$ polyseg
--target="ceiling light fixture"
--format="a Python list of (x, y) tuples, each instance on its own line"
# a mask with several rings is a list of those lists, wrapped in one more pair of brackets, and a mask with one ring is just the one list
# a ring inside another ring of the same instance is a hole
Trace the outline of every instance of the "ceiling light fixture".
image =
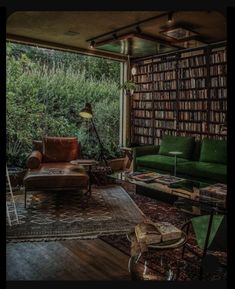
[(168, 18), (167, 22), (170, 23), (174, 22), (173, 21), (173, 12), (169, 12), (171, 13), (168, 13)]
[(93, 39), (90, 43), (90, 47), (92, 50), (95, 46), (95, 41)]

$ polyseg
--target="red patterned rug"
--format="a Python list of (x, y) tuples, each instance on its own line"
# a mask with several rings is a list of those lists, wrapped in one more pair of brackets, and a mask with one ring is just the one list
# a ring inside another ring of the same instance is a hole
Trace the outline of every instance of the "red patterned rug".
[[(173, 271), (174, 279), (183, 281), (190, 280), (198, 280), (199, 274), (199, 267), (195, 264), (199, 264), (199, 261), (189, 251), (185, 251), (185, 260), (181, 259), (182, 248), (178, 249), (159, 251), (152, 249), (143, 256), (140, 260), (136, 270), (137, 271), (138, 279), (145, 280), (149, 280), (153, 279), (161, 280), (166, 278), (165, 274), (169, 268)], [(192, 216), (171, 205), (143, 195), (135, 194), (131, 185), (126, 185), (125, 188), (137, 205), (145, 215), (153, 221), (166, 221), (171, 223), (179, 228)], [(130, 243), (127, 239), (126, 235), (112, 235), (100, 237), (103, 240), (128, 255), (130, 255)], [(209, 272), (209, 265), (203, 277), (206, 280), (226, 280), (226, 271), (220, 267), (214, 272)], [(213, 255), (219, 258), (220, 263), (226, 263), (226, 254), (217, 252)], [(195, 242), (194, 235), (191, 233), (188, 241), (191, 246), (195, 248)], [(143, 264), (147, 265), (144, 274), (143, 273)]]

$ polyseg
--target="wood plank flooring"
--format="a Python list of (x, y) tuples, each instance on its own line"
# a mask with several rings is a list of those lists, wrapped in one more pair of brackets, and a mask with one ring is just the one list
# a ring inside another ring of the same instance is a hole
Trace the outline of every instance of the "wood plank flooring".
[(7, 280), (130, 280), (130, 275), (128, 271), (128, 256), (99, 239), (93, 240), (71, 240), (61, 241), (37, 242), (7, 243), (7, 258), (6, 262), (7, 276), (6, 275)]

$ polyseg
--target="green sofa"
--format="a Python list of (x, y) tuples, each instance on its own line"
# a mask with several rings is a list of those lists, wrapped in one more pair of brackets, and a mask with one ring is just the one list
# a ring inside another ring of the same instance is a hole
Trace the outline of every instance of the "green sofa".
[(225, 183), (227, 182), (227, 141), (225, 140), (204, 139), (201, 141), (195, 141), (194, 137), (172, 136), (164, 136), (159, 146), (142, 146), (133, 148), (134, 166), (134, 171), (140, 171), (147, 170), (173, 174), (174, 170), (174, 156), (168, 153), (172, 151), (179, 151), (183, 153), (177, 157), (177, 176), (195, 180), (204, 181), (210, 183), (214, 183), (218, 182)]

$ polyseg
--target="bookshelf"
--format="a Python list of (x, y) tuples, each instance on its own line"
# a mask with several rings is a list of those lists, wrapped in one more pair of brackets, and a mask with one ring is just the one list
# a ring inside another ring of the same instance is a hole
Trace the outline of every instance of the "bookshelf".
[(226, 135), (221, 132), (221, 126), (224, 122), (226, 118), (227, 106), (227, 87), (226, 83), (227, 67), (226, 43), (218, 45), (211, 45), (201, 48), (184, 51), (180, 51), (170, 54), (144, 59), (136, 59), (132, 63), (136, 68), (136, 74), (132, 76), (132, 80), (137, 84), (137, 88), (134, 93), (131, 100), (131, 142), (134, 144), (144, 145), (151, 144), (159, 144), (163, 135), (188, 135), (193, 136), (197, 139), (209, 138), (226, 139)]

